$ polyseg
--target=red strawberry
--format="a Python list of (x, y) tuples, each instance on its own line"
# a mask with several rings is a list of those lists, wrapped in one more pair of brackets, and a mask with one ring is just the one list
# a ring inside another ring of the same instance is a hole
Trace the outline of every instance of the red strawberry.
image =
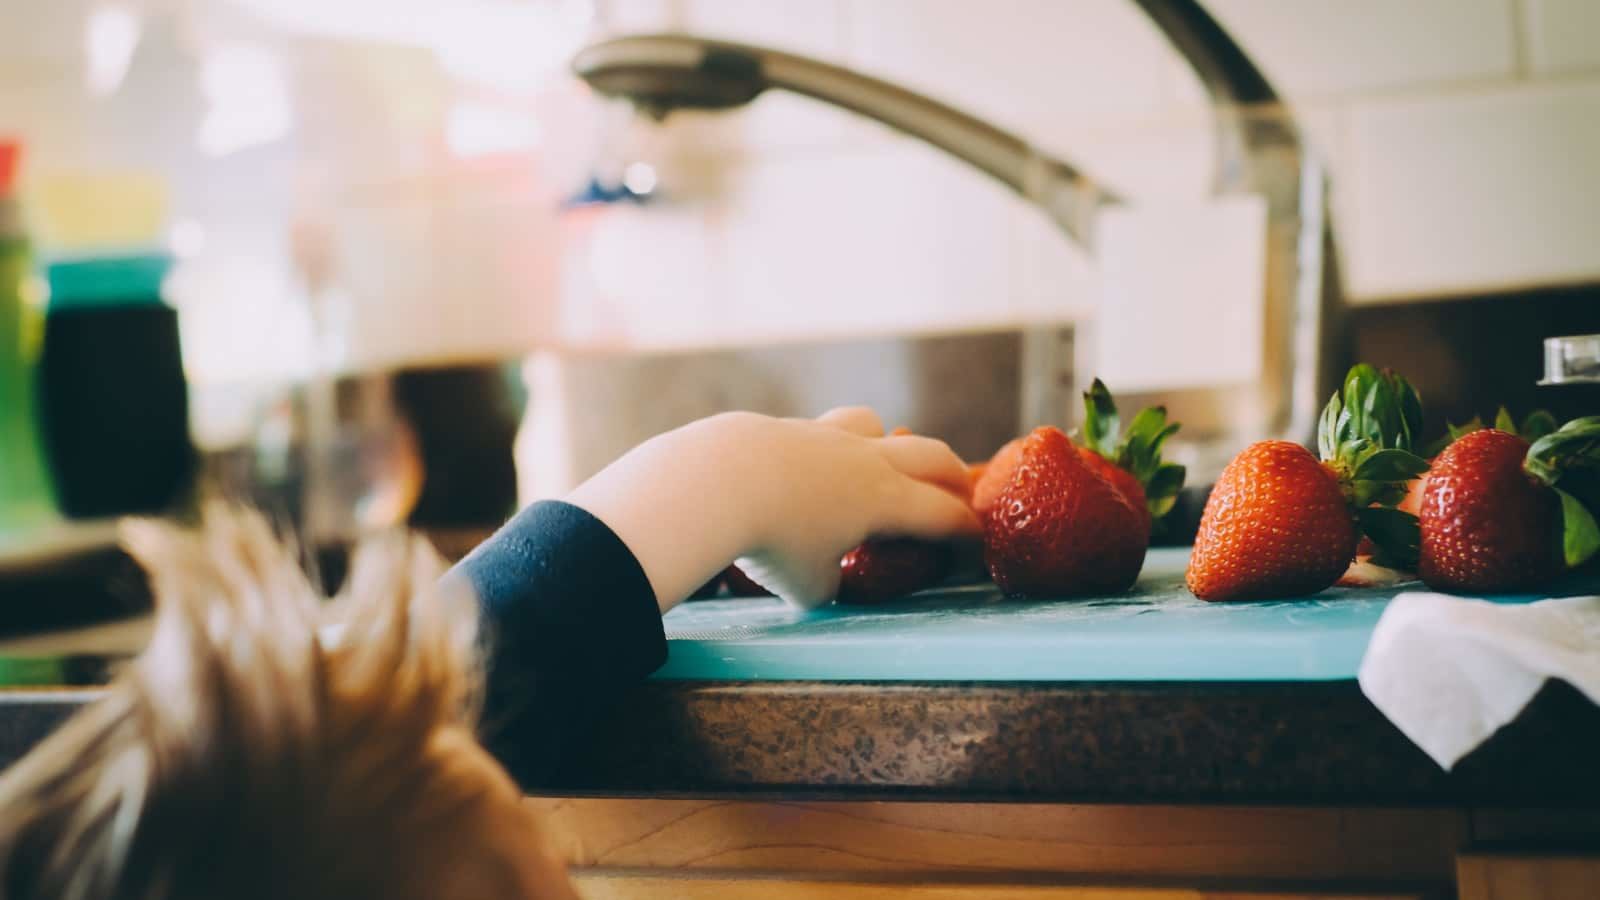
[(1264, 441), (1252, 445), (1230, 462), (1214, 485), (1203, 514), (1186, 578), (1189, 588), (1198, 597), (1209, 600), (1233, 600), (1290, 597), (1320, 591), (1336, 582), (1353, 560), (1357, 541), (1356, 520), (1348, 505), (1337, 476), (1301, 445), (1285, 441)]
[[(1519, 425), (1503, 405), (1498, 411), (1492, 427), (1497, 430), (1518, 436), (1530, 442), (1535, 441), (1558, 430), (1559, 424), (1552, 414), (1544, 410), (1537, 410), (1529, 414)], [(1430, 446), (1430, 455), (1435, 457), (1452, 443), (1469, 434), (1483, 430), (1487, 427), (1479, 416), (1475, 416), (1462, 426), (1447, 422), (1447, 433)], [(1410, 481), (1406, 497), (1394, 508), (1420, 517), (1422, 499), (1427, 476)], [(1364, 538), (1357, 557), (1373, 553), (1370, 540)]]
[(1537, 588), (1561, 573), (1561, 503), (1555, 491), (1526, 472), (1523, 466), (1531, 446), (1526, 439), (1494, 428), (1466, 433), (1444, 449), (1433, 464), (1422, 499), (1419, 574), (1428, 585), (1438, 590), (1488, 592)]
[(1021, 458), (1024, 438), (1016, 438), (1001, 447), (987, 463), (981, 463), (973, 468), (981, 468), (972, 486), (972, 506), (980, 521), (987, 518), (1000, 494), (1008, 484)]
[(1421, 407), (1414, 390), (1401, 377), (1358, 364), (1347, 376), (1342, 396), (1337, 392), (1324, 410), (1319, 429), (1320, 460), (1300, 445), (1280, 440), (1254, 443), (1230, 462), (1214, 486), (1203, 513), (1186, 577), (1191, 592), (1205, 600), (1239, 600), (1290, 597), (1318, 592), (1334, 584), (1350, 567), (1363, 529), (1373, 537), (1379, 551), (1375, 563), (1398, 569), (1414, 562), (1416, 519), (1391, 507), (1404, 496), (1405, 482), (1427, 468), (1425, 462), (1410, 452), (1411, 439), (1421, 422)]
[(1092, 449), (1081, 446), (1077, 448), (1080, 457), (1087, 466), (1109, 482), (1139, 511), (1143, 529), (1148, 535), (1152, 522), (1152, 516), (1147, 504), (1145, 490), (1134, 475)]
[(842, 603), (870, 604), (893, 600), (937, 584), (947, 576), (952, 561), (948, 546), (932, 542), (910, 539), (873, 539), (864, 543), (844, 556), (841, 561), (841, 579), (836, 599)]
[(1009, 595), (1052, 597), (1119, 592), (1131, 588), (1142, 566), (1149, 539), (1139, 511), (1114, 485), (1086, 465), (1070, 440), (1058, 429), (1045, 427), (1036, 430), (1022, 442), (1020, 461), (985, 523), (985, 558), (994, 581)]

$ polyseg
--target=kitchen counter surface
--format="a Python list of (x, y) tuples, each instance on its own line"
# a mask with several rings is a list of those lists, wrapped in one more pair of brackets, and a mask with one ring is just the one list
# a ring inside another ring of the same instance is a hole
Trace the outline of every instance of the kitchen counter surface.
[[(1099, 629), (1094, 646), (1129, 639), (1122, 626), (1159, 633), (1166, 612), (1188, 618), (1219, 654), (1256, 658), (1264, 667), (1232, 661), (1212, 678), (1178, 677), (1206, 660), (1122, 662), (1098, 680), (1076, 663), (1049, 670), (1037, 636), (1009, 653), (1011, 607), (978, 598), (918, 600), (898, 613), (831, 611), (787, 617), (751, 600), (747, 615), (726, 603), (690, 604), (666, 620), (674, 662), (599, 715), (565, 769), (534, 790), (553, 794), (1020, 800), (1057, 802), (1400, 805), (1600, 806), (1600, 709), (1564, 683), (1549, 683), (1521, 717), (1445, 774), (1365, 700), (1353, 678), (1361, 628), (1375, 620), (1382, 603), (1368, 594), (1332, 592), (1298, 604), (1276, 604), (1284, 622), (1326, 629), (1326, 638), (1307, 642), (1306, 674), (1296, 676), (1283, 647), (1301, 638), (1277, 630), (1271, 609), (1197, 610), (1182, 598), (1163, 599), (1162, 561), (1152, 559), (1156, 580), (1071, 622), (1018, 606), (1032, 633), (1057, 626), (1074, 635)], [(107, 673), (106, 658), (142, 646), (146, 627), (135, 620), (65, 635), (0, 642), (0, 682), (37, 686), (0, 691), (0, 765), (17, 757), (96, 692)], [(946, 632), (968, 635), (966, 644), (942, 644), (996, 655), (991, 665), (953, 664), (944, 678), (926, 650), (952, 638)], [(784, 666), (825, 650), (841, 653), (830, 678)], [(1235, 652), (1215, 636), (1243, 622)], [(1006, 674), (1057, 671), (1070, 678), (1008, 678)], [(958, 608), (982, 614), (951, 627), (950, 612)], [(980, 668), (998, 676), (972, 678)]]

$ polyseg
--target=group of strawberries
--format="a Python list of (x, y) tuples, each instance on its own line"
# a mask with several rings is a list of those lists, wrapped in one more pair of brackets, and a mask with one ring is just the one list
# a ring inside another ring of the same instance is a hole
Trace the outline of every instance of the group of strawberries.
[[(1518, 427), (1504, 412), (1492, 427), (1453, 428), (1430, 462), (1416, 452), (1423, 411), (1415, 389), (1397, 374), (1358, 364), (1322, 411), (1316, 454), (1293, 442), (1270, 440), (1248, 446), (1226, 466), (1206, 501), (1186, 576), (1190, 590), (1205, 601), (1297, 598), (1339, 583), (1357, 560), (1417, 575), (1433, 589), (1482, 593), (1537, 589), (1600, 551), (1600, 529), (1591, 510), (1600, 510), (1600, 417), (1579, 418), (1560, 427), (1546, 414), (1535, 414)], [(971, 504), (984, 526), (983, 562), (993, 580), (1007, 595), (1052, 598), (1118, 593), (1131, 587), (1140, 573), (1154, 526), (1173, 508), (1186, 475), (1183, 466), (1161, 460), (1162, 445), (1178, 428), (1160, 407), (1143, 409), (1123, 428), (1110, 392), (1097, 380), (1086, 395), (1081, 444), (1049, 426), (1006, 444), (987, 462), (970, 466)], [(870, 603), (890, 600), (939, 583), (950, 573), (958, 554), (948, 545), (905, 539), (870, 540), (841, 560), (840, 602)], [(734, 569), (727, 573), (736, 594), (754, 588)]]
[(1592, 511), (1600, 508), (1600, 417), (1578, 418), (1558, 428), (1548, 414), (1530, 415), (1520, 430), (1503, 411), (1494, 428), (1455, 428), (1430, 462), (1414, 452), (1423, 416), (1416, 391), (1399, 375), (1358, 364), (1324, 410), (1318, 430), (1319, 457), (1293, 442), (1267, 441), (1250, 446), (1225, 468), (1206, 503), (1187, 574), (1189, 589), (1206, 600), (1244, 600), (1298, 596), (1319, 591), (1339, 581), (1360, 551), (1368, 550), (1374, 563), (1417, 575), (1433, 589), (1471, 593), (1536, 590), (1600, 551), (1600, 532)]

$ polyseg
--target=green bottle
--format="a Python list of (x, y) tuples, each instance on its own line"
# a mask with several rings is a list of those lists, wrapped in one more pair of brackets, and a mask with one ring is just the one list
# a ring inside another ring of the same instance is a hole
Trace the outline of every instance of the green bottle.
[(57, 516), (51, 477), (45, 459), (38, 412), (36, 374), (43, 339), (44, 303), (33, 268), (31, 249), (22, 225), (20, 208), (12, 190), (18, 147), (14, 144), (0, 142), (0, 543), (10, 533), (18, 533), (53, 521)]

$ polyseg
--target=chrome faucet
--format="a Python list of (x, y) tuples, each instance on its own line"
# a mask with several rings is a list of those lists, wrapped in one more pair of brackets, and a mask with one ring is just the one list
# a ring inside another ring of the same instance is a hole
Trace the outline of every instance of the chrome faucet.
[[(1308, 164), (1302, 139), (1266, 79), (1237, 44), (1195, 0), (1134, 0), (1192, 66), (1212, 99), (1217, 165), (1212, 177), (1213, 192), (1260, 193), (1267, 201), (1266, 346), (1261, 384), (1128, 397), (1125, 403), (1162, 402), (1186, 425), (1192, 475), (1208, 480), (1243, 440), (1277, 436), (1304, 442), (1312, 438), (1318, 410), (1340, 361), (1330, 350), (1337, 302), (1320, 170)], [(768, 89), (783, 89), (857, 112), (942, 149), (997, 180), (1040, 208), (1069, 238), (1091, 252), (1095, 212), (1123, 201), (1069, 162), (1046, 154), (1020, 137), (911, 90), (842, 67), (781, 51), (684, 35), (664, 34), (615, 38), (589, 46), (574, 57), (573, 70), (602, 95), (625, 98), (644, 114), (660, 119), (677, 109), (717, 110), (743, 106)], [(1058, 332), (1040, 331), (1024, 336), (1022, 424), (1062, 423), (1076, 413), (1071, 387), (1088, 383), (1085, 354), (1074, 351), (1076, 373), (1064, 371)]]

